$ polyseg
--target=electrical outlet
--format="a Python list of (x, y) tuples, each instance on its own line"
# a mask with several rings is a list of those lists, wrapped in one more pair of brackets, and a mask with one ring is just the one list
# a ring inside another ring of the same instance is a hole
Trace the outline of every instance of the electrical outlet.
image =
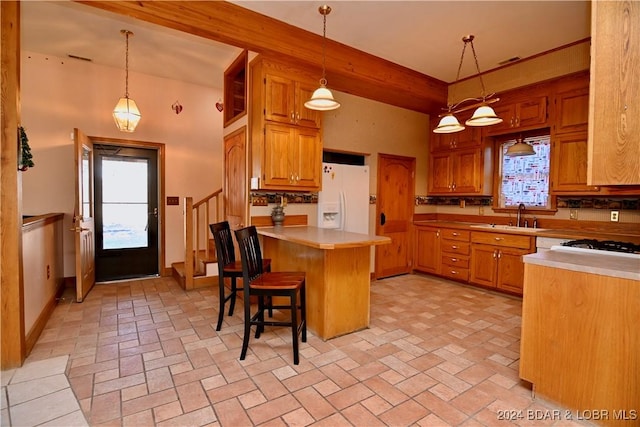
[(619, 220), (619, 211), (611, 211), (610, 214), (610, 221), (614, 222), (618, 222)]
[(577, 209), (570, 209), (570, 216), (569, 216), (571, 220), (577, 220), (578, 218), (578, 213)]
[(484, 214), (484, 208), (485, 207), (481, 206), (479, 208), (479, 216), (485, 215)]
[(460, 208), (465, 208), (466, 203), (465, 199), (461, 199), (460, 198), (459, 203)]

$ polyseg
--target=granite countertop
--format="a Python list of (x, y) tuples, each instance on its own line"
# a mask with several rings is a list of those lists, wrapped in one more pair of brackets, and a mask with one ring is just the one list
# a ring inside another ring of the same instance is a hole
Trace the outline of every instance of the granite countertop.
[(258, 228), (257, 231), (261, 235), (302, 245), (322, 249), (334, 249), (351, 248), (387, 244), (392, 241), (389, 237), (355, 233), (338, 230), (321, 228), (309, 226), (283, 226), (279, 227), (272, 227)]
[(539, 252), (523, 256), (523, 260), (525, 264), (532, 264), (580, 272), (640, 281), (640, 255), (634, 255), (627, 256), (628, 254), (617, 255), (606, 251), (596, 254), (580, 252), (569, 252), (554, 250)]

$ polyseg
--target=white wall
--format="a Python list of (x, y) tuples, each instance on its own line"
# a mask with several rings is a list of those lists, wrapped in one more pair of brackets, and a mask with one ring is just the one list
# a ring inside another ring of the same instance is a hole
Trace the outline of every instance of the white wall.
[[(133, 135), (117, 131), (111, 113), (119, 97), (124, 95), (124, 70), (71, 59), (48, 56), (23, 51), (21, 67), (21, 123), (26, 129), (32, 151), (35, 167), (23, 173), (23, 211), (26, 216), (62, 211), (65, 215), (64, 230), (71, 229), (74, 206), (74, 161), (73, 142), (70, 137), (75, 126), (90, 136), (125, 139), (166, 144), (166, 196), (180, 196), (180, 206), (166, 206), (166, 254), (165, 267), (184, 259), (182, 209), (183, 197), (192, 196), (196, 201), (222, 186), (222, 115), (215, 107), (216, 101), (222, 97), (222, 88), (203, 87), (132, 72), (129, 73), (129, 95), (137, 102), (142, 114), (142, 120)], [(64, 246), (64, 276), (75, 276), (73, 232), (65, 233)], [(177, 100), (185, 107), (180, 115), (176, 115), (170, 106)]]

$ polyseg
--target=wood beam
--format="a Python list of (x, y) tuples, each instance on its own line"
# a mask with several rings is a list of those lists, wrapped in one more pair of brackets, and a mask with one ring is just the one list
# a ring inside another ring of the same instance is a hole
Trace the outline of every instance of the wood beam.
[[(321, 78), (322, 55), (322, 36), (315, 34), (224, 1), (144, 1), (76, 0), (80, 3), (162, 26), (182, 31), (215, 41), (249, 50), (270, 57), (317, 70), (318, 78)], [(326, 66), (328, 86), (332, 89), (401, 107), (430, 114), (440, 112), (447, 101), (447, 83), (337, 42), (327, 39), (326, 48)]]
[(2, 137), (0, 147), (0, 289), (1, 370), (22, 366), (26, 355), (22, 261), (22, 223), (21, 178), (18, 168), (18, 131), (20, 107), (19, 91), (20, 61), (20, 3), (16, 1), (0, 1), (1, 39), (1, 49), (0, 60), (2, 72), (0, 79), (0, 105), (1, 112), (0, 126)]

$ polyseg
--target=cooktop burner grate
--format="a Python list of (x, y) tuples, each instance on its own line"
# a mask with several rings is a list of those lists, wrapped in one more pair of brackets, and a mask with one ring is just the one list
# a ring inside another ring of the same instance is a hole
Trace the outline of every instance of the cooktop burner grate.
[(604, 241), (600, 241), (593, 239), (583, 239), (579, 240), (575, 240), (566, 242), (561, 245), (565, 246), (599, 250), (620, 252), (627, 253), (640, 253), (640, 246), (629, 242), (623, 242), (610, 240)]

